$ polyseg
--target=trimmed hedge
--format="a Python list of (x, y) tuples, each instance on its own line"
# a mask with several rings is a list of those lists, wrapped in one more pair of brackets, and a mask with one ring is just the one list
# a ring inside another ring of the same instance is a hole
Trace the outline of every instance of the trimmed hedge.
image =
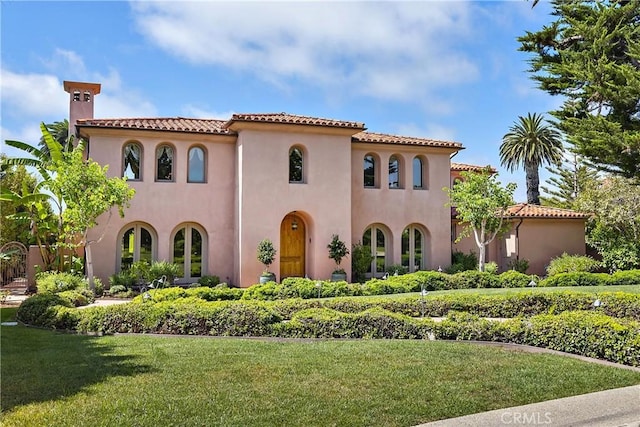
[[(17, 316), (20, 321), (34, 325), (85, 332), (110, 333), (155, 333), (192, 335), (305, 337), (324, 338), (377, 338), (482, 340), (526, 344), (594, 357), (640, 367), (640, 323), (635, 320), (610, 317), (606, 312), (608, 306), (615, 312), (630, 311), (637, 317), (640, 312), (640, 295), (605, 293), (597, 295), (604, 304), (596, 311), (573, 311), (582, 304), (590, 305), (593, 298), (587, 294), (530, 294), (514, 299), (510, 296), (459, 298), (428, 298), (425, 303), (426, 315), (447, 311), (448, 317), (440, 323), (418, 317), (423, 303), (415, 298), (396, 300), (368, 298), (361, 299), (309, 300), (298, 299), (272, 302), (248, 301), (226, 301), (208, 302), (192, 296), (172, 301), (154, 302), (150, 301), (78, 310), (70, 307), (70, 302), (56, 294), (37, 295), (26, 300), (18, 310)], [(502, 317), (515, 312), (520, 314), (538, 312), (532, 317), (517, 317), (501, 321), (490, 320), (485, 317)], [(456, 312), (465, 308), (472, 312)]]

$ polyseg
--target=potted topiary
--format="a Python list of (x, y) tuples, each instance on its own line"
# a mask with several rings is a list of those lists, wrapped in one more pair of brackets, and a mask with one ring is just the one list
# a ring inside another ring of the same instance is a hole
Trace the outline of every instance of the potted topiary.
[(271, 281), (275, 282), (276, 278), (275, 274), (269, 271), (269, 267), (275, 259), (276, 254), (276, 250), (274, 247), (272, 242), (268, 239), (263, 239), (259, 244), (257, 248), (257, 257), (260, 262), (265, 266), (265, 270), (263, 272), (260, 277), (260, 284), (266, 283)]
[(336, 264), (336, 269), (333, 271), (331, 279), (333, 281), (346, 281), (346, 274), (345, 270), (340, 267), (340, 262), (345, 256), (349, 254), (349, 250), (344, 242), (340, 240), (338, 235), (334, 234), (331, 241), (327, 247), (329, 250), (329, 258), (333, 260)]

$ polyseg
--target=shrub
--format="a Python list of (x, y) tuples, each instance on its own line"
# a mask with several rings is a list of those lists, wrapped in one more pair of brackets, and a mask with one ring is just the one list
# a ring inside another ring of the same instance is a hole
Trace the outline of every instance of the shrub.
[(61, 297), (66, 299), (75, 307), (85, 306), (94, 302), (95, 298), (94, 294), (88, 289), (81, 290), (72, 290), (61, 292), (58, 295)]
[(110, 293), (114, 293), (113, 289), (116, 288), (120, 292), (120, 288), (129, 289), (133, 288), (137, 284), (138, 280), (136, 276), (130, 270), (126, 270), (119, 273), (114, 274), (109, 277)]
[(257, 251), (257, 258), (265, 267), (265, 272), (267, 272), (270, 266), (275, 259), (276, 254), (276, 250), (274, 247), (272, 242), (268, 239), (264, 239), (258, 244)]
[(116, 295), (118, 294), (127, 292), (127, 288), (125, 286), (121, 285), (114, 285), (110, 287), (109, 291), (110, 295)]
[(548, 277), (562, 273), (587, 272), (591, 272), (600, 267), (600, 263), (589, 256), (570, 255), (564, 253), (560, 256), (552, 259), (546, 269)]
[(408, 273), (409, 273), (409, 268), (401, 264), (394, 264), (387, 267), (386, 271), (391, 275), (404, 275)]
[(87, 282), (82, 277), (70, 274), (71, 273), (51, 272), (45, 272), (37, 275), (36, 280), (36, 285), (39, 293), (44, 293), (46, 292), (55, 293), (73, 290), (87, 289)]
[(458, 289), (481, 288), (495, 288), (500, 287), (500, 282), (498, 276), (487, 272), (483, 272), (475, 270), (468, 270), (454, 274), (455, 285)]
[(536, 279), (536, 277), (524, 274), (515, 270), (509, 270), (502, 273), (498, 276), (500, 281), (501, 287), (508, 288), (512, 288), (527, 287), (532, 280)]
[(412, 286), (412, 291), (420, 291), (421, 287), (420, 284), (424, 284), (426, 290), (430, 291), (437, 290), (446, 290), (453, 289), (456, 283), (452, 276), (448, 274), (435, 271), (420, 271), (406, 276), (407, 280), (415, 277), (418, 283), (418, 286)]
[(55, 307), (60, 306), (69, 308), (73, 306), (70, 300), (54, 293), (48, 292), (37, 294), (26, 299), (18, 308), (16, 314), (16, 318), (23, 323), (36, 326), (53, 327), (54, 322), (52, 320), (56, 313)]
[(174, 278), (182, 276), (182, 268), (177, 264), (170, 263), (166, 261), (154, 261), (149, 268), (148, 276), (146, 278), (147, 282), (150, 283), (154, 280), (159, 279), (164, 276), (166, 277), (166, 282), (165, 286), (171, 286), (174, 282)]
[(522, 273), (526, 273), (529, 267), (529, 261), (525, 259), (510, 259), (508, 263), (507, 264), (507, 269), (509, 270), (513, 270)]
[(452, 252), (452, 265), (445, 270), (448, 274), (453, 274), (464, 271), (473, 270), (478, 269), (478, 260), (477, 256), (473, 251), (468, 254), (458, 251)]
[(98, 297), (102, 296), (104, 293), (104, 286), (100, 278), (94, 277), (93, 280), (94, 280), (95, 296)]
[(624, 271), (620, 270), (609, 276), (607, 285), (640, 285), (640, 270), (628, 270)]
[(218, 276), (214, 275), (204, 275), (198, 279), (198, 284), (202, 286), (211, 287), (212, 287), (216, 286), (220, 284), (220, 279)]
[(485, 263), (484, 267), (484, 271), (488, 273), (496, 275), (497, 273), (498, 275), (498, 267), (497, 263), (492, 261), (492, 262)]
[(367, 246), (364, 246), (359, 242), (352, 245), (351, 255), (352, 263), (352, 281), (359, 283), (364, 283), (366, 280), (366, 273), (370, 267), (373, 260), (373, 256), (371, 252), (371, 248)]
[(554, 287), (559, 286), (602, 286), (607, 285), (609, 276), (605, 274), (582, 272), (575, 272), (573, 273), (560, 273), (546, 278), (539, 283), (540, 286), (550, 286)]
[(339, 235), (333, 234), (330, 242), (327, 247), (329, 254), (329, 258), (333, 260), (336, 264), (336, 268), (333, 273), (344, 274), (344, 269), (340, 268), (340, 264), (342, 259), (349, 254), (349, 250), (344, 242), (340, 240)]

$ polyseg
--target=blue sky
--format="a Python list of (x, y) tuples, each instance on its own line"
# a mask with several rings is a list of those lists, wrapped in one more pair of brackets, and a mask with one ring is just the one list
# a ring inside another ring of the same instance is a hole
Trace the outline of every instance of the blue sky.
[[(95, 117), (174, 117), (227, 118), (233, 113), (279, 112), (364, 122), (369, 131), (459, 141), (466, 147), (453, 161), (497, 167), (502, 182), (517, 182), (516, 201), (527, 201), (523, 170), (510, 173), (499, 166), (499, 147), (502, 137), (517, 118), (530, 112), (544, 113), (559, 106), (562, 101), (539, 90), (526, 71), (528, 55), (518, 51), (517, 37), (551, 22), (550, 5), (543, 1), (532, 10), (530, 1), (513, 1), (311, 2), (230, 2), (208, 1), (187, 2), (1, 1), (1, 140), (14, 139), (35, 143), (39, 139), (39, 123), (58, 121), (68, 116), (68, 95), (62, 90), (62, 80), (97, 82), (103, 85), (95, 105)], [(549, 175), (542, 170), (541, 182)]]

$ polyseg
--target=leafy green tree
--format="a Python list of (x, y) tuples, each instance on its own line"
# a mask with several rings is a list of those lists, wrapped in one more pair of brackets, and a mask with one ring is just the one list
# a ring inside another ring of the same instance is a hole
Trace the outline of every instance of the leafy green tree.
[(541, 197), (542, 204), (555, 207), (567, 209), (575, 209), (575, 201), (588, 185), (597, 179), (598, 174), (596, 170), (583, 161), (581, 157), (573, 152), (570, 160), (566, 160), (561, 164), (554, 168), (550, 167), (545, 168), (553, 175), (546, 181), (550, 186), (541, 186), (542, 189), (548, 196)]
[[(39, 181), (31, 194), (3, 193), (2, 199), (17, 202), (25, 206), (47, 199), (53, 201), (58, 211), (56, 235), (57, 269), (62, 271), (64, 267), (64, 251), (84, 246), (87, 265), (87, 273), (93, 287), (93, 269), (90, 245), (101, 240), (102, 236), (94, 241), (88, 241), (88, 231), (98, 225), (97, 219), (103, 214), (107, 214), (106, 223), (110, 219), (112, 207), (117, 206), (120, 215), (124, 215), (124, 210), (135, 192), (126, 183), (126, 178), (107, 178), (108, 167), (102, 167), (90, 159), (84, 160), (86, 142), (80, 139), (76, 146), (69, 151), (51, 135), (46, 125), (41, 123), (42, 139), (48, 148), (47, 152), (23, 142), (17, 141), (6, 141), (7, 145), (20, 149), (30, 156), (6, 159), (7, 166), (21, 165), (34, 167), (39, 173)], [(43, 224), (42, 219), (33, 218)]]
[(552, 4), (555, 21), (536, 32), (528, 32), (518, 39), (521, 43), (520, 50), (534, 54), (530, 61), (533, 78), (538, 81), (541, 89), (553, 95), (560, 95), (566, 98), (561, 108), (551, 113), (558, 119), (557, 125), (577, 151), (602, 170), (632, 178), (640, 178), (640, 7), (637, 1), (603, 1), (553, 0)]
[(107, 176), (108, 166), (101, 167), (98, 163), (90, 159), (85, 162), (83, 146), (79, 146), (72, 151), (62, 153), (62, 159), (54, 164), (52, 169), (55, 173), (55, 177), (50, 184), (50, 188), (56, 193), (61, 194), (64, 201), (65, 207), (61, 214), (63, 221), (63, 241), (72, 248), (84, 245), (86, 266), (86, 272), (92, 291), (94, 287), (93, 280), (93, 266), (91, 252), (91, 245), (100, 241), (104, 236), (104, 232), (96, 240), (89, 240), (89, 231), (98, 225), (98, 218), (103, 214), (107, 214), (103, 224), (109, 223), (112, 213), (112, 207), (117, 207), (120, 216), (124, 218), (124, 209), (129, 206), (129, 202), (136, 191), (128, 186), (125, 178)]
[(500, 149), (501, 164), (511, 171), (515, 170), (518, 166), (523, 165), (526, 173), (527, 199), (528, 204), (540, 205), (539, 192), (539, 167), (543, 164), (557, 164), (561, 161), (563, 148), (560, 133), (549, 125), (544, 123), (541, 115), (528, 113), (527, 117), (520, 116), (518, 122), (514, 124), (504, 136)]
[[(24, 218), (27, 208), (19, 203), (11, 200), (0, 199), (0, 211), (3, 215), (0, 219), (0, 246), (11, 241), (18, 241), (28, 246), (33, 240), (31, 236), (28, 218)], [(20, 195), (23, 191), (32, 192), (36, 185), (36, 179), (28, 173), (24, 166), (7, 166), (5, 169), (6, 155), (2, 154), (0, 159), (3, 169), (0, 175), (0, 185), (2, 188), (2, 193), (7, 193), (12, 192)]]
[(475, 172), (461, 172), (462, 180), (456, 182), (451, 189), (445, 186), (444, 190), (449, 194), (450, 200), (449, 204), (455, 208), (457, 214), (456, 218), (465, 226), (456, 241), (459, 241), (473, 232), (476, 245), (479, 249), (478, 264), (478, 269), (484, 272), (486, 246), (491, 243), (500, 232), (504, 231), (508, 224), (504, 221), (507, 208), (513, 204), (513, 194), (516, 188), (516, 183), (509, 183), (503, 188), (497, 180), (497, 174), (492, 174), (490, 169), (486, 168), (481, 173)]
[(616, 176), (611, 176), (596, 182), (582, 193), (577, 200), (577, 206), (580, 210), (594, 214), (587, 222), (587, 242), (594, 247), (602, 257), (604, 265), (611, 271), (636, 268), (640, 268), (640, 203), (640, 187), (631, 180)]

